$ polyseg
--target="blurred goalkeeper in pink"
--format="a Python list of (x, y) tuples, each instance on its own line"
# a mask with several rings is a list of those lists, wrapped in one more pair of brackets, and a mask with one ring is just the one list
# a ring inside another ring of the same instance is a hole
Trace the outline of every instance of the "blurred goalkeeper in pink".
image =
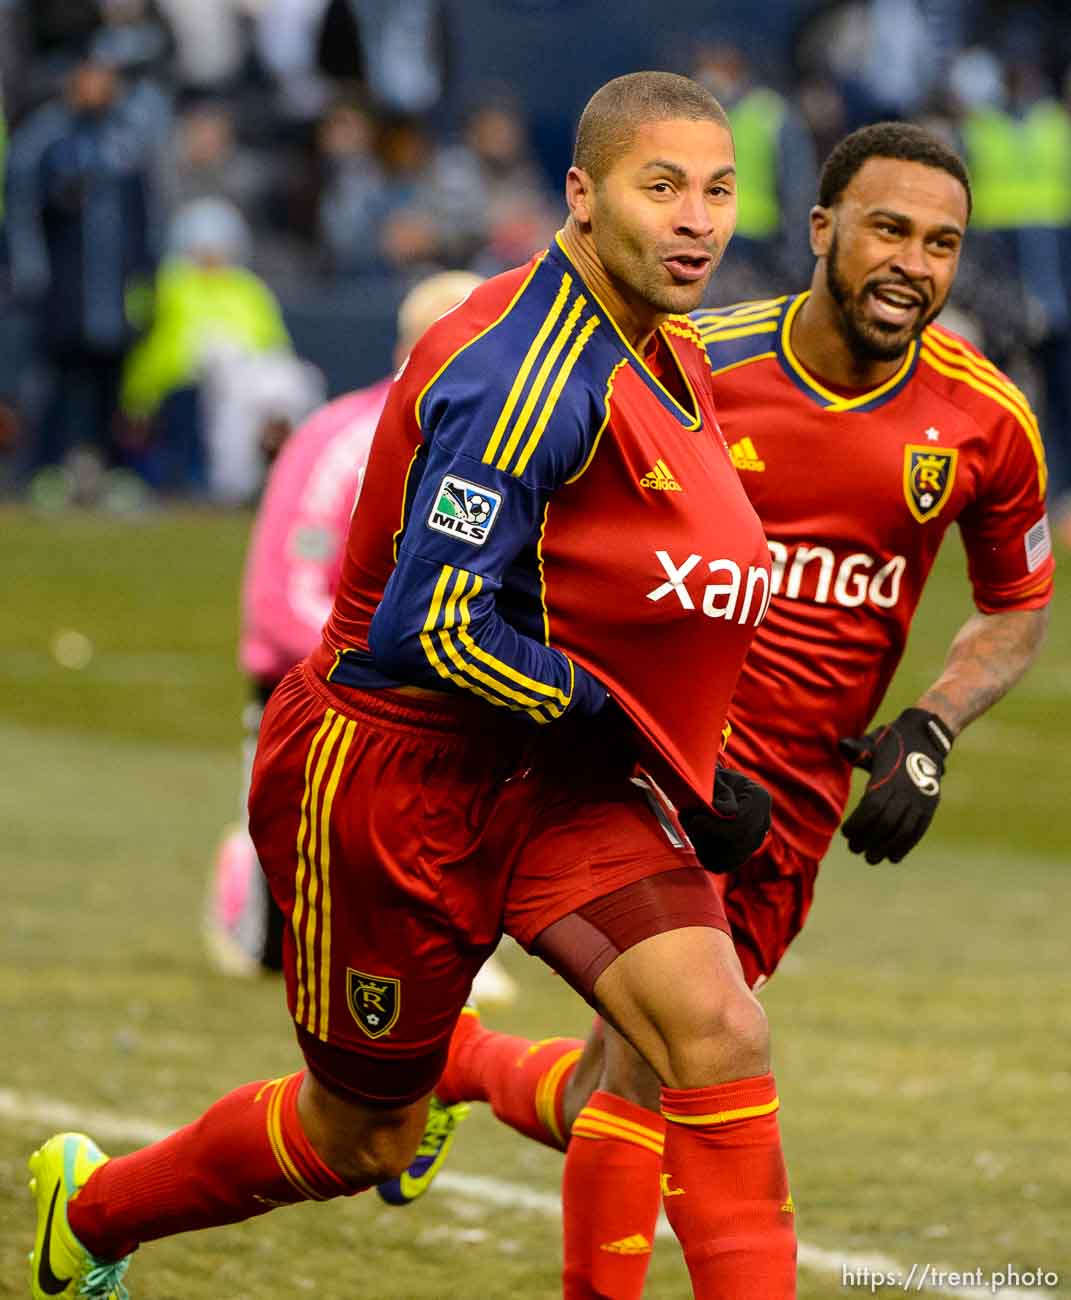
[[(252, 698), (244, 713), (242, 821), (227, 830), (218, 848), (206, 909), (205, 938), (212, 959), (226, 974), (247, 975), (282, 969), (282, 916), (272, 901), (246, 827), (244, 811), (261, 714), (268, 697), (290, 668), (319, 644), (321, 629), (330, 612), (341, 567), (349, 521), (359, 496), (369, 449), (392, 380), (387, 376), (370, 387), (344, 395), (320, 408), (287, 439), (271, 471), (254, 525), (243, 574), (239, 663), (252, 685)], [(395, 365), (400, 366), (418, 338), (433, 321), (458, 304), (481, 280), (468, 272), (443, 272), (421, 282), (406, 296), (399, 309)]]

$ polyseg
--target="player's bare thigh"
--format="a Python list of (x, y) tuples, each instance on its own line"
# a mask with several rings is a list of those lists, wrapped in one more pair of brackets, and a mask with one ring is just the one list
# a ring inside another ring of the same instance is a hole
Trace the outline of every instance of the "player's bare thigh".
[(595, 983), (594, 996), (598, 1009), (639, 1051), (665, 1085), (675, 1088), (698, 1088), (765, 1073), (769, 1067), (768, 1035), (764, 1011), (746, 984), (730, 935), (712, 927), (691, 926), (659, 933), (630, 947), (606, 968)]

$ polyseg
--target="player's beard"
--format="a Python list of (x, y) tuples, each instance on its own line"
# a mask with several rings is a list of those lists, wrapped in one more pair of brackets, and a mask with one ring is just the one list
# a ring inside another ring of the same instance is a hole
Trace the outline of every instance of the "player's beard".
[[(873, 290), (888, 282), (879, 279), (869, 280), (855, 294), (841, 274), (838, 239), (834, 233), (826, 259), (826, 276), (828, 289), (838, 309), (838, 329), (854, 358), (861, 363), (886, 362), (901, 358), (911, 344), (936, 317), (944, 305), (944, 301), (928, 302), (923, 293), (923, 302), (914, 323), (899, 328), (872, 318), (867, 311), (867, 303)], [(924, 293), (917, 286), (912, 286), (916, 292)]]

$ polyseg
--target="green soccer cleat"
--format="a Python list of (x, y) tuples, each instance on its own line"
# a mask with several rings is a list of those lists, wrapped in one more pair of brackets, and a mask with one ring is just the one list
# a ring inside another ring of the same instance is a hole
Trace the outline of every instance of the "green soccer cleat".
[(412, 1163), (401, 1175), (378, 1185), (376, 1189), (381, 1199), (391, 1206), (407, 1206), (426, 1193), (442, 1167), (453, 1143), (457, 1127), (469, 1114), (470, 1107), (464, 1102), (446, 1105), (432, 1094), (423, 1138)]
[(33, 1252), (29, 1255), (31, 1300), (129, 1300), (129, 1293), (122, 1280), (131, 1260), (129, 1255), (117, 1261), (97, 1259), (77, 1240), (67, 1221), (67, 1202), (96, 1169), (108, 1159), (87, 1136), (74, 1133), (63, 1133), (50, 1138), (29, 1158), (30, 1190), (36, 1201), (38, 1222)]

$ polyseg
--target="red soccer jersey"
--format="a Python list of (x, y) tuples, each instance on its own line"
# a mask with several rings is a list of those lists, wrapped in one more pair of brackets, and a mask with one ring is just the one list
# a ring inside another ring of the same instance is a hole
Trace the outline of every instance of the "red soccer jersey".
[(674, 318), (661, 327), (661, 348), (678, 371), (677, 397), (653, 375), (579, 276), (560, 244), (528, 265), (487, 282), (425, 335), (396, 379), (373, 443), (361, 500), (351, 527), (339, 590), (314, 666), (331, 681), (367, 687), (403, 682), (469, 692), (550, 725), (566, 711), (597, 713), (609, 691), (684, 783), (701, 799), (709, 799), (724, 716), (742, 659), (768, 602), (768, 554), (761, 528), (733, 469), (711, 400), (708, 362), (696, 330), (687, 319)]
[(975, 603), (982, 612), (1040, 608), (1051, 598), (1053, 565), (1044, 505), (1045, 465), (1037, 422), (1021, 392), (975, 349), (947, 329), (932, 325), (909, 351), (898, 373), (876, 390), (847, 397), (826, 390), (801, 367), (790, 346), (791, 321), (806, 295), (695, 313), (711, 362), (720, 419), (743, 484), (765, 527), (774, 561), (772, 606), (748, 656), (731, 710), (730, 762), (760, 777), (775, 794), (775, 817), (790, 845), (820, 858), (839, 822), (849, 792), (850, 766), (836, 754), (837, 738), (858, 735), (869, 725), (900, 660), (913, 614), (946, 529), (956, 521), (964, 542)]

